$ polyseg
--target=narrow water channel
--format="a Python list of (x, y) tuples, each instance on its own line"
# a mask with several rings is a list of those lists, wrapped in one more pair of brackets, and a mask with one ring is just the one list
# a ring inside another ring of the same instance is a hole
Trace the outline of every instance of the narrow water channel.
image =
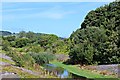
[(50, 72), (51, 72), (56, 76), (60, 78), (71, 78), (71, 73), (70, 73), (66, 70), (60, 67), (55, 66), (57, 65), (51, 64), (45, 64), (44, 66), (44, 70), (45, 69)]
[(76, 75), (71, 73), (65, 69), (64, 69), (53, 64), (45, 64), (44, 67), (44, 69), (50, 72), (51, 74), (51, 72), (56, 76), (60, 78), (79, 78), (83, 80), (89, 80), (85, 78), (86, 77), (78, 76)]

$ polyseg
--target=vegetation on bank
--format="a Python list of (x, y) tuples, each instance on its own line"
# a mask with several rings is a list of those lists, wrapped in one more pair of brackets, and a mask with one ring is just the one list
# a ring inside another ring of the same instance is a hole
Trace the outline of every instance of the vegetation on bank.
[(71, 65), (66, 65), (61, 62), (53, 61), (55, 62), (50, 62), (53, 64), (59, 67), (61, 67), (76, 75), (83, 77), (90, 78), (90, 79), (99, 78), (115, 78), (112, 76), (107, 76), (93, 72), (89, 71), (90, 70), (81, 69), (75, 66)]
[(48, 64), (50, 61), (55, 60), (55, 55), (54, 55), (50, 53), (38, 53), (40, 54), (36, 53), (30, 53), (30, 54), (33, 58), (37, 64), (41, 65), (46, 64)]
[(10, 64), (15, 65), (15, 62), (13, 62), (9, 60), (2, 58), (0, 58), (0, 62), (5, 62)]
[(3, 73), (4, 72), (8, 71), (7, 72), (15, 73), (19, 76), (17, 77), (24, 78), (40, 78), (40, 75), (34, 75), (29, 73), (17, 68), (10, 66), (6, 66), (2, 68)]

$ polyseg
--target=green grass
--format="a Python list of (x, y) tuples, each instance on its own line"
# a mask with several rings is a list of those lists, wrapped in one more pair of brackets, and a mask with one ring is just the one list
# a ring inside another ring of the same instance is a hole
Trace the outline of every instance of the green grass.
[(2, 71), (4, 72), (5, 71), (10, 72), (17, 73), (20, 78), (40, 78), (42, 76), (38, 76), (28, 73), (29, 72), (25, 72), (17, 68), (13, 68), (12, 66), (8, 66), (6, 67), (2, 67)]
[(89, 71), (90, 70), (81, 69), (75, 66), (71, 65), (66, 65), (61, 62), (53, 61), (55, 62), (51, 62), (49, 63), (55, 64), (55, 65), (63, 68), (76, 75), (81, 76), (88, 78), (115, 78), (112, 76), (104, 76), (104, 75), (93, 72)]

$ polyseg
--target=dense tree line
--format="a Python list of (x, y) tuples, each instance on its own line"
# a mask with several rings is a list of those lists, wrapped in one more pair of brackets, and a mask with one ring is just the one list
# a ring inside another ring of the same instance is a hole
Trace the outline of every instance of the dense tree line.
[(70, 39), (72, 43), (69, 55), (71, 59), (71, 63), (89, 64), (93, 64), (95, 63), (102, 64), (119, 63), (120, 61), (120, 27), (120, 1), (118, 2), (113, 2), (107, 5), (102, 6), (99, 8), (98, 8), (95, 10), (90, 11), (85, 18), (85, 19), (81, 25), (81, 28), (76, 30), (76, 31), (71, 34)]
[(2, 36), (3, 41), (2, 39), (3, 45), (3, 50), (8, 50), (8, 47), (21, 48), (23, 49), (23, 52), (33, 52), (37, 53), (42, 52), (48, 52), (56, 54), (68, 54), (69, 52), (69, 44), (67, 44), (71, 42), (69, 41), (71, 40), (63, 38), (59, 38), (59, 37), (53, 34), (49, 34), (35, 33), (30, 31), (28, 32), (22, 31), (16, 34), (17, 35)]
[(15, 61), (17, 66), (29, 68), (32, 67), (37, 64), (37, 65), (41, 65), (49, 63), (49, 61), (57, 59), (55, 58), (57, 57), (53, 54), (63, 54), (68, 55), (69, 51), (69, 49), (70, 45), (69, 47), (70, 40), (68, 39), (63, 38), (59, 38), (59, 37), (53, 34), (49, 34), (35, 33), (30, 31), (28, 32), (22, 31), (18, 33), (17, 33), (14, 35), (10, 35), (4, 36), (3, 34), (1, 38), (2, 40), (2, 44), (0, 44), (2, 46), (2, 50), (6, 51), (6, 54), (11, 57)]

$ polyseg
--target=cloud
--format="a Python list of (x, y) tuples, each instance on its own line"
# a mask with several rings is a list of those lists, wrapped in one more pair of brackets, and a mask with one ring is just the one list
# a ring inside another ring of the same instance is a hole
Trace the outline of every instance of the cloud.
[[(71, 10), (67, 11), (63, 9), (59, 6), (54, 6), (54, 7), (43, 10), (40, 10), (40, 8), (25, 8), (11, 9), (2, 10), (4, 11), (3, 16), (4, 19), (8, 20), (9, 19), (10, 20), (21, 19), (36, 18), (42, 18), (57, 19), (61, 19), (66, 17), (67, 15), (76, 13), (76, 11), (69, 11)], [(20, 13), (17, 12), (21, 11), (20, 12)], [(11, 12), (13, 13), (8, 13)]]
[(33, 14), (30, 14), (29, 17), (38, 17), (45, 18), (56, 19), (60, 19), (64, 18), (68, 15), (76, 13), (75, 11), (61, 11), (57, 10), (59, 11), (45, 11)]
[(18, 8), (16, 9), (3, 9), (4, 12), (10, 12), (23, 11), (27, 11), (32, 10), (39, 9), (41, 8)]

